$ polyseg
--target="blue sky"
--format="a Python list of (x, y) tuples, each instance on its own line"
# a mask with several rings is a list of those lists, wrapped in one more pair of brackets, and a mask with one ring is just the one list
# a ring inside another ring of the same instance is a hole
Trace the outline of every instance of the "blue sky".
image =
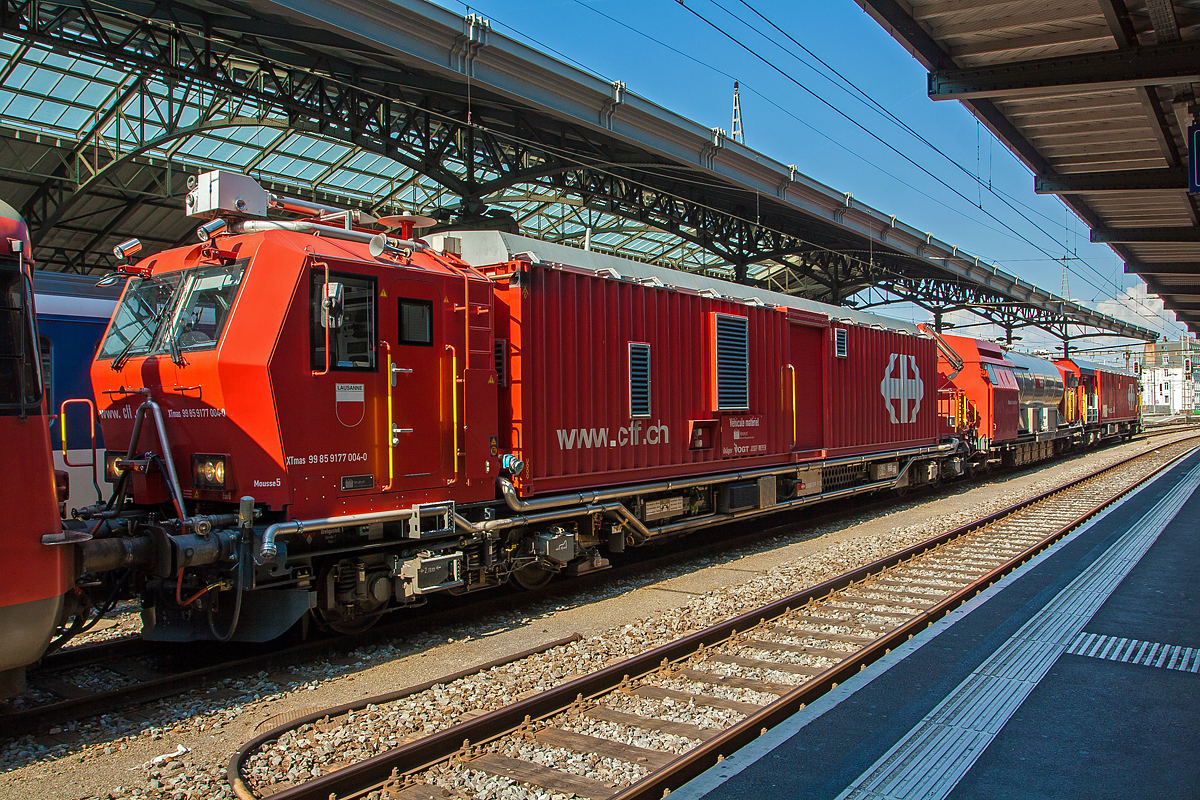
[[(1057, 294), (1061, 290), (1064, 255), (1068, 257), (1070, 298), (1178, 339), (1184, 328), (1152, 298), (1147, 302), (1140, 280), (1123, 275), (1121, 261), (1107, 246), (1089, 244), (1087, 227), (1054, 198), (1034, 195), (1032, 174), (957, 102), (932, 102), (926, 95), (926, 70), (852, 0), (789, 2), (754, 0), (752, 6), (945, 154), (941, 155), (829, 79), (827, 70), (760, 20), (739, 0), (612, 0), (556, 0), (549, 2), (482, 0), (468, 5), (441, 0), (442, 5), (459, 13), (475, 12), (489, 18), (494, 29), (607, 79), (624, 81), (629, 90), (708, 127), (731, 128), (732, 78), (739, 79), (746, 144), (873, 207)], [(787, 74), (774, 70), (696, 16), (709, 19)], [(894, 150), (871, 137), (829, 105), (887, 141)]]

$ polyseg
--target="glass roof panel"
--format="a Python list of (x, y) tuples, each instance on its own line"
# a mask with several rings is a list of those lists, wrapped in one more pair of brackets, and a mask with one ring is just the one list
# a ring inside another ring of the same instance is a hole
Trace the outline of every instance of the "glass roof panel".
[(51, 101), (42, 101), (36, 108), (30, 116), (31, 121), (43, 124), (52, 125), (58, 122), (67, 107), (63, 104)]
[[(316, 188), (349, 198), (386, 214), (457, 206), (461, 199), (430, 178), (389, 157), (313, 133), (287, 130), (285, 119), (273, 113), (265, 117), (255, 100), (213, 101), (211, 93), (196, 94), (193, 86), (149, 81), (142, 94), (132, 93), (122, 109), (120, 125), (109, 119), (99, 138), (123, 153), (137, 153), (196, 169), (229, 168), (247, 170), (260, 180), (302, 196)], [(36, 46), (30, 48), (10, 70), (0, 96), (0, 121), (21, 130), (54, 132), (66, 145), (94, 133), (86, 127), (102, 117), (94, 112), (124, 90), (130, 75), (112, 67), (47, 51)], [(529, 233), (580, 245), (588, 227), (593, 229), (592, 243), (600, 249), (643, 260), (669, 258), (672, 265), (693, 269), (727, 267), (718, 257), (673, 235), (585, 206), (576, 198), (559, 198), (553, 189), (535, 184), (509, 187), (484, 200), (495, 211), (509, 211)], [(219, 121), (230, 116), (258, 116), (269, 124), (232, 126), (196, 131), (201, 120)], [(0, 39), (0, 59), (19, 51), (18, 43)], [(451, 159), (441, 167), (460, 176), (467, 171), (461, 162)], [(158, 141), (169, 129), (179, 131), (179, 138)]]

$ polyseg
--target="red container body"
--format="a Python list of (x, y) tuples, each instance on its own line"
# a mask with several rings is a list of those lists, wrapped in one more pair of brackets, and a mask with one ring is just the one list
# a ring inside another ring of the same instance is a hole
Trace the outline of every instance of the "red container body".
[(831, 457), (932, 444), (939, 439), (939, 421), (937, 415), (937, 349), (932, 339), (895, 330), (883, 330), (870, 326), (834, 322), (833, 329), (847, 330), (846, 357), (837, 357), (831, 346), (827, 348), (830, 376), (827, 408), (830, 430), (826, 448)]
[[(496, 331), (505, 352), (499, 414), (500, 446), (525, 460), (525, 471), (516, 482), (522, 495), (546, 494), (690, 475), (720, 473), (849, 454), (879, 452), (937, 443), (935, 352), (933, 341), (919, 336), (830, 321), (824, 315), (798, 309), (768, 306), (608, 276), (594, 271), (544, 263), (514, 262), (483, 269), (493, 274), (518, 273), (516, 280), (496, 282)], [(715, 399), (715, 316), (745, 317), (748, 331), (748, 408), (717, 410)], [(629, 344), (650, 346), (650, 416), (644, 419), (631, 418)], [(847, 356), (834, 356), (834, 328), (846, 330)]]
[(1139, 379), (1135, 376), (1113, 371), (1097, 370), (1097, 376), (1099, 383), (1100, 407), (1100, 423), (1106, 423), (1135, 421), (1140, 415), (1140, 400)]

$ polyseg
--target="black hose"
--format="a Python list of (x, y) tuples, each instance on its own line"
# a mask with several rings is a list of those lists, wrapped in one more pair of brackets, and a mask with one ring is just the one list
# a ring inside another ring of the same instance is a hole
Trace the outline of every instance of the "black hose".
[[(210, 632), (218, 642), (227, 642), (231, 640), (236, 630), (239, 621), (243, 595), (243, 566), (248, 556), (246, 552), (239, 552), (239, 559), (237, 567), (237, 574), (235, 592), (235, 603), (231, 621), (227, 632), (223, 635), (217, 632), (214, 623), (214, 604), (210, 604), (207, 613), (207, 624)], [(245, 551), (247, 547), (241, 547), (240, 551)]]
[(90, 518), (98, 520), (91, 533), (94, 535), (103, 521), (116, 518), (122, 513), (126, 499), (128, 478), (130, 474), (128, 470), (123, 472), (118, 479), (113, 492), (106, 504), (104, 510), (95, 514)]
[(107, 614), (113, 610), (119, 600), (122, 590), (132, 574), (132, 570), (126, 570), (120, 579), (116, 583), (108, 599), (103, 605), (98, 607), (94, 616), (85, 623), (83, 615), (73, 615), (70, 627), (60, 633), (48, 646), (45, 652), (49, 653), (59, 649), (72, 638), (93, 628)]

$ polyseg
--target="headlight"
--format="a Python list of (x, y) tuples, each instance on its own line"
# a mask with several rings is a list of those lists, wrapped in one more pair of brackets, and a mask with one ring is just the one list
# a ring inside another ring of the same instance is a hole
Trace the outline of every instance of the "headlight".
[(124, 452), (110, 451), (106, 451), (104, 457), (104, 470), (106, 483), (116, 483), (122, 474), (123, 470), (117, 466), (118, 460), (124, 459), (126, 454)]
[(192, 464), (193, 486), (198, 489), (207, 489), (224, 490), (226, 486), (226, 455), (205, 455), (197, 454), (192, 456)]

